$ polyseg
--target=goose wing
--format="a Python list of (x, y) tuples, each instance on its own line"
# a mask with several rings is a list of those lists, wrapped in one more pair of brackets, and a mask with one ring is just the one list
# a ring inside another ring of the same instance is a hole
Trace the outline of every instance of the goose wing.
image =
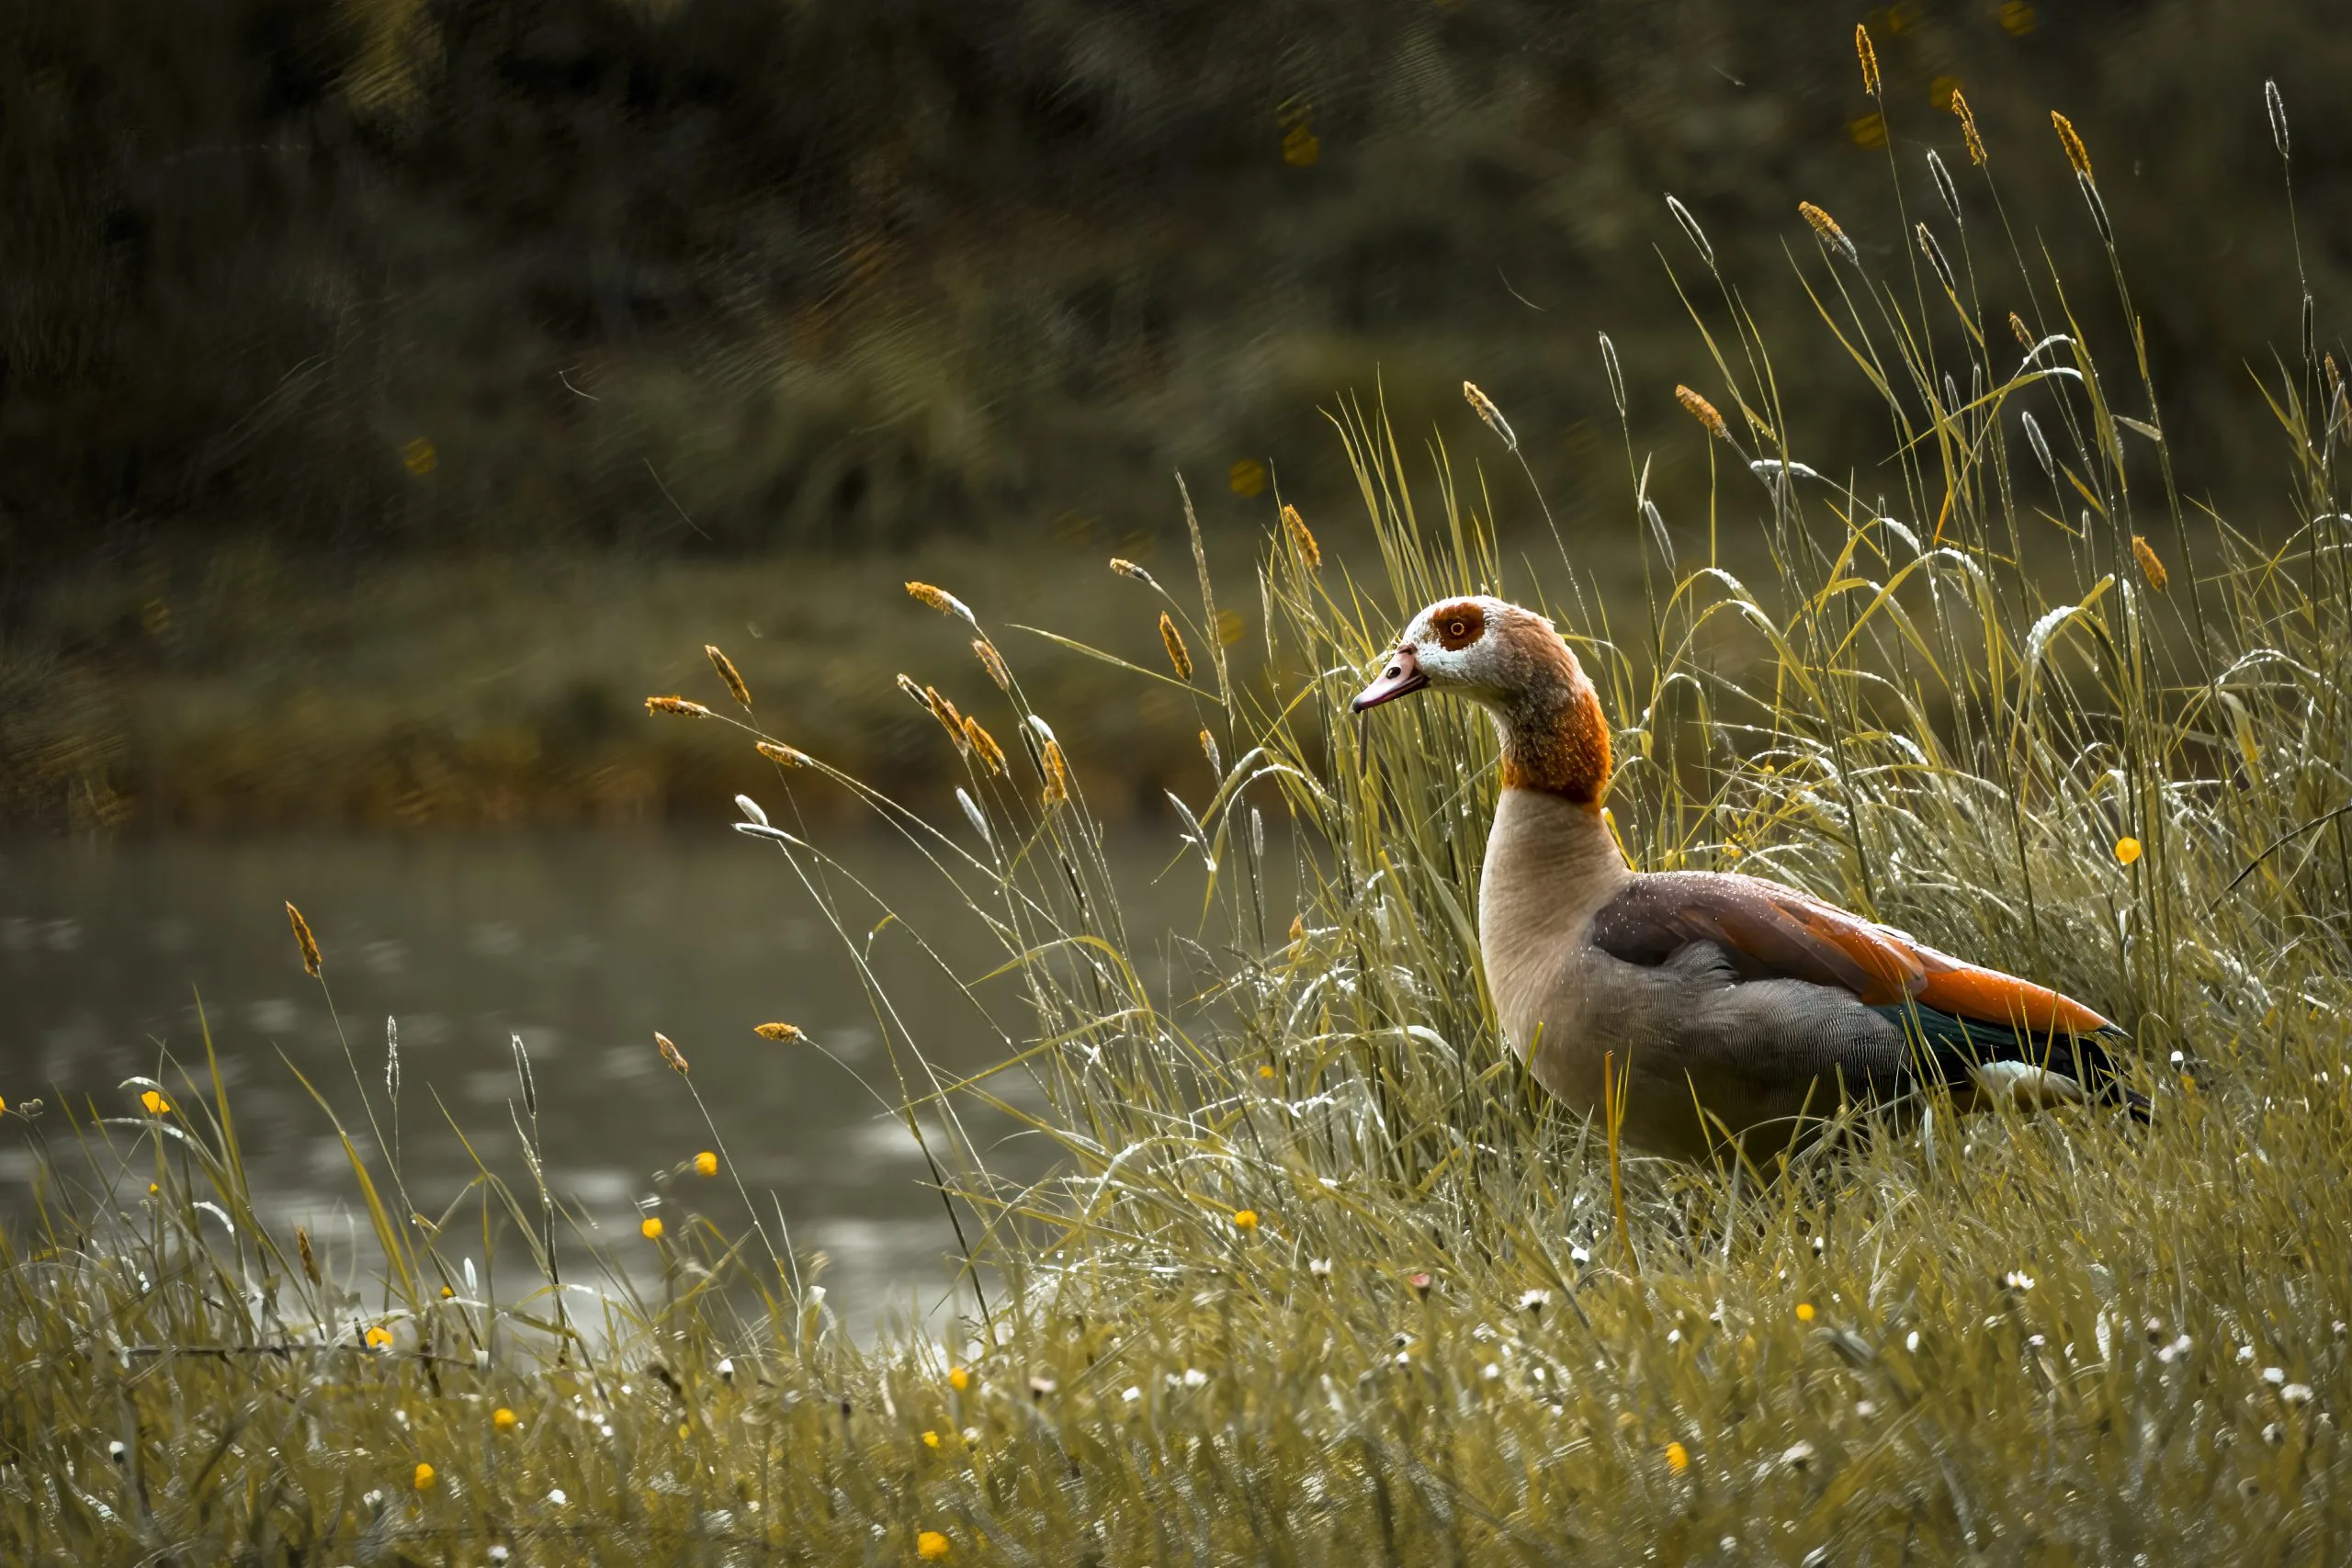
[(1742, 979), (1787, 978), (1841, 987), (1874, 1008), (1912, 1002), (1967, 1020), (2043, 1034), (2083, 1035), (2117, 1027), (2093, 1010), (2049, 988), (2004, 973), (1955, 959), (1886, 926), (1868, 921), (1793, 889), (1752, 877), (1713, 873), (1680, 872), (1639, 875), (1595, 916), (1590, 939), (1594, 946), (1625, 962), (1656, 966), (1692, 942), (1715, 944)]

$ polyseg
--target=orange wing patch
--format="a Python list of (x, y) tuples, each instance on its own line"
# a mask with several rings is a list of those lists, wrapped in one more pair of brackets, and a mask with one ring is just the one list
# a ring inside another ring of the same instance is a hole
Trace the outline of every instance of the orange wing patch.
[(1871, 990), (1857, 992), (1867, 1005), (1884, 1005), (1909, 999), (1955, 1016), (2040, 1032), (2084, 1033), (2117, 1027), (2091, 1009), (2055, 991), (2003, 972), (1972, 964), (1916, 943), (1894, 931), (1809, 902), (1790, 912), (1801, 916), (1811, 934), (1839, 948), (1874, 980)]
[(2115, 1024), (2088, 1007), (2051, 989), (1998, 971), (1967, 964), (1925, 949), (1921, 954), (1934, 964), (1917, 998), (1923, 1005), (1981, 1021), (2003, 1023), (2036, 1033), (2080, 1034), (2117, 1029)]

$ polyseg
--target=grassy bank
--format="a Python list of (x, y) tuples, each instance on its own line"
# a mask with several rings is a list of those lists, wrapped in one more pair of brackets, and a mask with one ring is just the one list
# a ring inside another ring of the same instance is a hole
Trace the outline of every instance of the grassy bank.
[[(2288, 435), (2291, 511), (2271, 548), (2179, 500), (2154, 389), (2130, 347), (2093, 344), (2052, 280), (2005, 245), (1990, 178), (1901, 166), (1930, 229), (1917, 271), (1858, 268), (1827, 224), (1796, 264), (1861, 375), (1883, 391), (1893, 457), (1860, 493), (1804, 468), (1784, 395), (1695, 223), (1672, 253), (1718, 374), (1686, 403), (1710, 434), (1715, 502), (1705, 517), (1625, 516), (1649, 563), (1646, 596), (1600, 592), (1565, 560), (1549, 598), (1618, 726), (1613, 823), (1642, 866), (1736, 866), (1804, 886), (1947, 946), (2065, 988), (2128, 1024), (2151, 1126), (2081, 1112), (1856, 1125), (1770, 1168), (1657, 1166), (1551, 1106), (1500, 1046), (1476, 975), (1471, 895), (1495, 783), (1483, 720), (1435, 701), (1349, 723), (1343, 699), (1410, 609), (1464, 586), (1540, 596), (1489, 541), (1489, 508), (1532, 511), (1508, 454), (1408, 453), (1374, 415), (1341, 422), (1365, 503), (1354, 574), (1299, 529), (1270, 536), (1251, 609), (1264, 674), (1240, 682), (1217, 637), (1222, 579), (1174, 549), (1121, 580), (1131, 690), (1171, 693), (1196, 766), (1176, 783), (1205, 914), (1189, 949), (1213, 983), (1169, 994), (1098, 853), (1101, 792), (1028, 695), (1029, 660), (984, 592), (951, 578), (915, 682), (971, 694), (972, 729), (923, 713), (939, 808), (908, 809), (768, 719), (768, 674), (672, 723), (775, 760), (747, 808), (747, 844), (831, 914), (853, 953), (968, 919), (1001, 938), (1002, 970), (939, 985), (1017, 988), (1029, 1015), (994, 1074), (944, 1084), (876, 991), (909, 1122), (940, 1173), (942, 1245), (977, 1258), (944, 1335), (856, 1345), (837, 1332), (780, 1218), (739, 1237), (697, 1222), (685, 1171), (652, 1181), (639, 1273), (593, 1261), (536, 1172), (554, 1144), (519, 1055), (514, 1126), (463, 1191), (405, 1191), (395, 1164), (354, 1156), (354, 1189), (390, 1266), (356, 1288), (254, 1213), (228, 1095), (206, 1076), (125, 1085), (123, 1105), (8, 1118), (41, 1153), (45, 1219), (7, 1234), (0, 1385), (0, 1550), (23, 1560), (423, 1562), (2337, 1562), (2352, 1541), (2352, 1459), (2345, 1449), (2352, 1227), (2338, 1196), (2352, 1147), (2352, 854), (2339, 813), (2352, 786), (2352, 632), (2339, 385), (2315, 348), (2266, 380)], [(941, 897), (883, 923), (808, 828), (849, 799), (934, 858)], [(1062, 1156), (1056, 1177), (1018, 1188), (993, 1177), (980, 1112), (1015, 1117)], [(731, 1047), (692, 1045), (662, 1089), (702, 1098), (726, 1177)], [(324, 1095), (355, 1129), (394, 1113), (372, 1060)], [(1726, 571), (1712, 541), (1736, 531), (1769, 540), (1779, 581)], [(1161, 609), (1194, 672), (1182, 691), (1151, 661)], [(1296, 902), (1268, 903), (1261, 874), (1272, 855), (1295, 858)]]

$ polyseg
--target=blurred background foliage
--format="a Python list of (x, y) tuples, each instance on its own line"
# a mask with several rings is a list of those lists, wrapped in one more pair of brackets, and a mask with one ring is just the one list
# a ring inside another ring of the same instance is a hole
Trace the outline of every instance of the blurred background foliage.
[[(705, 640), (788, 683), (812, 739), (871, 767), (920, 726), (888, 705), (909, 620), (882, 596), (908, 551), (966, 562), (951, 588), (1143, 656), (1149, 614), (1106, 604), (1100, 563), (1182, 529), (1170, 470), (1185, 472), (1213, 533), (1272, 524), (1278, 481), (1312, 518), (1350, 495), (1346, 466), (1321, 411), (1337, 390), (1385, 398), (1400, 432), (1435, 431), (1462, 460), (1500, 456), (1460, 400), (1465, 376), (1501, 403), (1572, 542), (1587, 557), (1633, 558), (1631, 487), (1594, 334), (1612, 334), (1627, 368), (1636, 450), (1669, 517), (1697, 526), (1707, 502), (1704, 437), (1674, 406), (1675, 382), (1709, 383), (1707, 355), (1668, 274), (1696, 272), (1663, 197), (1696, 214), (1812, 426), (1785, 433), (1815, 466), (1867, 472), (1889, 457), (1878, 399), (1818, 326), (1786, 254), (1811, 245), (1796, 204), (1834, 212), (1873, 261), (1901, 265), (1912, 219), (1939, 218), (1921, 160), (1927, 147), (1965, 170), (1949, 96), (1963, 85), (1990, 148), (2012, 226), (2066, 276), (2098, 279), (2106, 267), (2047, 120), (2062, 107), (2083, 130), (2122, 241), (2178, 472), (2194, 497), (2262, 527), (2286, 480), (2248, 368), (2293, 353), (2301, 293), (2260, 84), (2276, 76), (2292, 110), (2302, 254), (2321, 301), (2352, 274), (2352, 34), (2324, 0), (1905, 0), (1872, 11), (1753, 0), (1272, 0), (1272, 4), (1049, 5), (1039, 0), (26, 0), (0, 8), (0, 821), (50, 824), (379, 821), (662, 813), (712, 796), (701, 739), (653, 734), (636, 698), (686, 678)], [(1139, 778), (1161, 764), (1074, 671), (1073, 700)], [(1887, 81), (1884, 116), (1862, 91), (1849, 37), (1868, 20)], [(2078, 308), (2094, 347), (2121, 344), (2109, 290), (2084, 288)], [(1523, 479), (1496, 472), (1507, 544), (1535, 519)], [(1984, 280), (1988, 309), (2027, 305), (2021, 280)], [(1897, 210), (1890, 155), (1919, 211)]]

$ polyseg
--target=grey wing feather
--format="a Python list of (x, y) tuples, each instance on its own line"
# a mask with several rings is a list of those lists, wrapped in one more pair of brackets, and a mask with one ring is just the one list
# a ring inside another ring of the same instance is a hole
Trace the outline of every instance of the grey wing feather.
[(1881, 989), (1876, 978), (1841, 947), (1825, 939), (1817, 929), (1822, 915), (1851, 920), (1794, 891), (1756, 879), (1713, 873), (1682, 872), (1641, 875), (1595, 915), (1590, 939), (1594, 946), (1623, 961), (1645, 966), (1657, 966), (1691, 942), (1717, 944), (1742, 980), (1790, 978), (1838, 987), (1860, 996)]

